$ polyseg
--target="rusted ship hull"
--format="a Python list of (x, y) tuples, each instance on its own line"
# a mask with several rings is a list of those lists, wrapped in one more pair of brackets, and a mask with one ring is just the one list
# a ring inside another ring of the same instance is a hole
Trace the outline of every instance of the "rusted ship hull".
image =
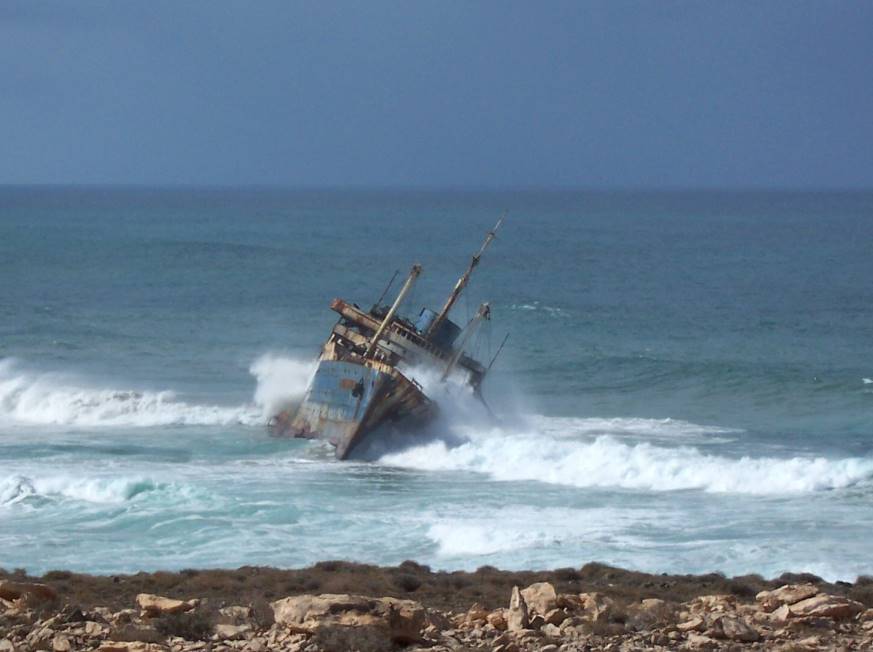
[(433, 405), (418, 386), (396, 369), (382, 364), (369, 362), (365, 364), (339, 360), (322, 360), (295, 414), (283, 413), (274, 420), (273, 429), (277, 435), (324, 440), (334, 445), (337, 459), (347, 459), (366, 434), (400, 421), (419, 422), (427, 420), (434, 410)]
[(317, 369), (298, 408), (293, 412), (283, 412), (271, 418), (270, 427), (275, 435), (324, 440), (334, 445), (337, 459), (346, 459), (355, 452), (367, 435), (394, 423), (421, 423), (436, 414), (436, 407), (424, 393), (420, 385), (400, 370), (420, 366), (437, 371), (443, 382), (453, 373), (471, 387), (477, 396), (487, 368), (465, 354), (465, 348), (479, 324), (491, 317), (488, 303), (482, 304), (476, 315), (463, 330), (447, 317), (500, 224), (500, 219), (453, 288), (440, 313), (424, 308), (415, 322), (398, 315), (397, 311), (421, 272), (421, 267), (415, 264), (390, 309), (380, 302), (392, 284), (369, 311), (335, 298), (330, 307), (340, 316), (321, 350)]

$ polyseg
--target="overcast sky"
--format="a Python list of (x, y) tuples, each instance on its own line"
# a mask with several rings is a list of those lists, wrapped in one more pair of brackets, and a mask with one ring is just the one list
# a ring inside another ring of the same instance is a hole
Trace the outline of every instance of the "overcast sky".
[(873, 187), (873, 2), (859, 1), (527, 2), (289, 2), (45, 2), (1, 0), (0, 11), (0, 183), (263, 184), (314, 186), (850, 187)]

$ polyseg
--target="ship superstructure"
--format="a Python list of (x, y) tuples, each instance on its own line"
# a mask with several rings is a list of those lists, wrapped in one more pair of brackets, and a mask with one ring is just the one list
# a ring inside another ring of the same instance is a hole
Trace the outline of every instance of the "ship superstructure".
[(481, 323), (491, 318), (487, 302), (480, 305), (475, 316), (462, 329), (449, 318), (449, 313), (468, 283), (482, 256), (493, 240), (502, 222), (502, 217), (491, 230), (459, 279), (439, 312), (423, 307), (415, 321), (399, 316), (399, 309), (422, 272), (421, 265), (414, 264), (391, 306), (382, 305), (381, 298), (368, 312), (341, 299), (334, 299), (329, 306), (340, 316), (322, 348), (317, 367), (300, 404), (295, 410), (281, 412), (270, 420), (271, 431), (277, 435), (326, 440), (334, 445), (337, 459), (347, 459), (367, 434), (392, 425), (410, 426), (428, 421), (436, 414), (437, 406), (415, 379), (401, 370), (416, 367), (432, 368), (445, 381), (449, 376), (460, 377), (478, 397), (488, 369), (464, 351)]

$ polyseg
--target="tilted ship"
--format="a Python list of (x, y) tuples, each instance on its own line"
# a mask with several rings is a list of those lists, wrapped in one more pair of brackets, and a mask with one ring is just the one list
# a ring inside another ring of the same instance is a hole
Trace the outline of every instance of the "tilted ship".
[(420, 264), (413, 266), (391, 307), (381, 304), (391, 284), (368, 312), (341, 299), (334, 299), (329, 307), (340, 315), (322, 349), (316, 369), (297, 410), (286, 410), (272, 417), (268, 425), (273, 435), (325, 440), (333, 445), (337, 459), (347, 459), (370, 433), (394, 426), (410, 427), (427, 422), (436, 415), (437, 405), (407, 370), (424, 367), (437, 371), (442, 382), (451, 377), (469, 386), (477, 397), (481, 398), (481, 385), (496, 356), (487, 367), (466, 354), (465, 349), (481, 323), (491, 317), (488, 303), (482, 303), (475, 315), (463, 329), (449, 319), (449, 314), (502, 223), (502, 217), (490, 232), (449, 295), (439, 313), (424, 307), (414, 322), (398, 315), (398, 310), (422, 271)]

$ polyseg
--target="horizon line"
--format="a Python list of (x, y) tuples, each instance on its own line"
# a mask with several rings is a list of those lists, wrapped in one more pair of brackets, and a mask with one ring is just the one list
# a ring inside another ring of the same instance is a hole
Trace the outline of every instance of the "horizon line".
[(472, 193), (499, 193), (503, 192), (534, 193), (588, 192), (593, 193), (682, 193), (705, 192), (740, 193), (862, 193), (873, 192), (873, 186), (818, 186), (814, 187), (753, 185), (749, 186), (723, 186), (711, 185), (689, 186), (601, 185), (516, 185), (438, 185), (410, 184), (405, 185), (365, 184), (314, 184), (300, 185), (267, 183), (261, 184), (229, 183), (116, 183), (82, 183), (76, 182), (53, 183), (10, 183), (0, 182), (0, 189), (133, 190), (173, 190), (214, 191), (225, 190), (256, 191), (260, 190), (300, 192), (412, 192), (435, 193), (441, 192)]

